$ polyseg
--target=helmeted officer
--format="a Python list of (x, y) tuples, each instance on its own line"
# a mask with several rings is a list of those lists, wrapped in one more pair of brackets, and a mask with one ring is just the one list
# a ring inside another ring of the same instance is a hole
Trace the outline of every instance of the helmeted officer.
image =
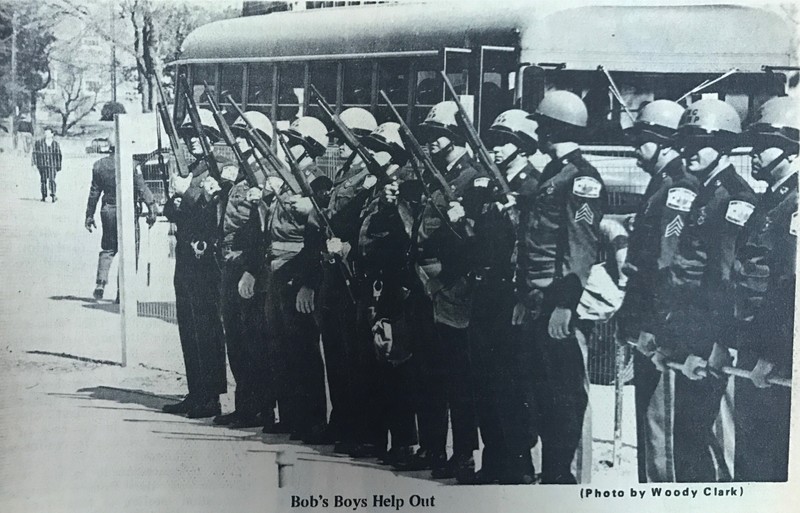
[[(95, 299), (102, 299), (110, 268), (118, 249), (116, 207), (116, 171), (115, 158), (113, 154), (102, 158), (94, 163), (92, 171), (92, 181), (86, 207), (85, 227), (90, 233), (95, 226), (94, 215), (98, 203), (102, 195), (101, 216), (101, 225), (102, 229), (101, 248), (98, 259), (95, 288), (93, 294)], [(136, 166), (133, 183), (136, 201), (143, 201), (148, 207), (147, 220), (148, 226), (152, 226), (156, 222), (157, 216), (154, 197), (145, 182), (140, 166)], [(137, 246), (138, 244), (138, 223), (137, 225)]]
[[(312, 443), (323, 441), (327, 419), (323, 362), (319, 347), (319, 331), (313, 316), (319, 276), (319, 254), (316, 248), (303, 248), (306, 226), (313, 208), (311, 199), (292, 192), (285, 187), (278, 193), (282, 201), (273, 201), (266, 228), (267, 250), (267, 262), (265, 266), (266, 300), (265, 304), (270, 386), (276, 395), (282, 424), (292, 433), (292, 438)], [(313, 117), (303, 116), (295, 120), (286, 131), (279, 135), (286, 138), (288, 147), (297, 162), (299, 169), (313, 189), (322, 174), (314, 161), (326, 151), (328, 143), (327, 130), (322, 122)], [(267, 432), (272, 426), (265, 426)]]
[[(363, 139), (364, 144), (373, 154), (373, 158), (393, 181), (383, 187), (372, 187), (359, 223), (359, 234), (353, 260), (360, 278), (357, 297), (358, 325), (369, 333), (371, 358), (374, 363), (374, 370), (369, 377), (373, 381), (367, 384), (373, 392), (367, 398), (374, 415), (367, 421), (374, 425), (374, 441), (380, 453), (387, 448), (387, 431), (391, 437), (391, 448), (382, 459), (398, 468), (407, 468), (415, 455), (413, 447), (418, 441), (415, 420), (414, 389), (417, 383), (416, 344), (417, 323), (407, 304), (415, 301), (421, 293), (417, 278), (408, 264), (407, 254), (410, 241), (409, 235), (413, 221), (412, 200), (418, 208), (420, 197), (412, 198), (407, 195), (409, 182), (408, 170), (403, 168), (409, 157), (399, 133), (399, 124), (387, 121)], [(403, 188), (402, 199), (397, 193)]]
[[(585, 367), (586, 336), (573, 328), (575, 312), (591, 269), (598, 260), (600, 237), (599, 225), (607, 205), (606, 190), (599, 173), (583, 156), (576, 142), (586, 127), (588, 115), (583, 101), (575, 94), (565, 91), (547, 92), (532, 116), (539, 124), (538, 131), (540, 146), (552, 159), (543, 171), (537, 190), (522, 201), (516, 272), (516, 289), (517, 301), (512, 318), (513, 324), (525, 324), (527, 343), (536, 343), (541, 356), (537, 384), (537, 404), (541, 413), (540, 435), (542, 442), (542, 484), (575, 483), (587, 469), (583, 465), (584, 459), (578, 454), (588, 402), (588, 380)], [(572, 463), (577, 455), (579, 467), (573, 474)]]
[[(712, 433), (713, 427), (728, 380), (712, 370), (730, 364), (730, 355), (722, 344), (720, 329), (730, 317), (732, 290), (731, 274), (736, 240), (754, 208), (755, 196), (751, 188), (737, 173), (728, 156), (741, 131), (739, 116), (732, 106), (718, 99), (703, 99), (692, 104), (685, 110), (678, 127), (677, 142), (687, 163), (687, 169), (700, 180), (700, 186), (691, 208), (671, 266), (664, 273), (656, 289), (655, 341), (658, 347), (652, 360), (659, 370), (666, 370), (666, 361), (671, 360), (682, 364), (681, 372), (675, 375), (673, 437), (675, 479), (680, 482), (712, 481), (729, 478), (729, 472)], [(702, 370), (708, 366), (712, 368), (703, 379)]]
[[(240, 179), (230, 188), (221, 225), (220, 257), (222, 272), (222, 285), (221, 306), (227, 352), (231, 370), (236, 383), (234, 411), (214, 418), (214, 424), (229, 425), (235, 428), (253, 427), (274, 422), (274, 411), (267, 397), (266, 378), (266, 357), (263, 336), (263, 292), (255, 282), (261, 258), (254, 258), (257, 253), (250, 248), (259, 245), (262, 236), (259, 212), (259, 205), (267, 178), (262, 171), (251, 143), (247, 123), (240, 117), (229, 126), (243, 154), (256, 175), (258, 186), (252, 187), (247, 180)], [(274, 134), (272, 123), (264, 114), (256, 111), (243, 113), (260, 136), (269, 144)]]
[(671, 440), (665, 439), (669, 431), (666, 424), (672, 422), (671, 405), (664, 387), (670, 388), (669, 374), (664, 375), (652, 364), (651, 359), (655, 346), (653, 339), (653, 300), (657, 277), (673, 261), (679, 239), (698, 188), (698, 180), (686, 171), (679, 150), (675, 146), (674, 137), (684, 110), (682, 106), (670, 100), (656, 100), (641, 108), (636, 121), (626, 134), (634, 147), (639, 167), (652, 176), (636, 213), (625, 265), (623, 271), (629, 279), (622, 307), (616, 314), (619, 343), (632, 342), (638, 350), (634, 354), (634, 379), (636, 399), (637, 447), (640, 482), (668, 482), (674, 480), (672, 468)]
[[(175, 195), (165, 204), (164, 214), (176, 225), (175, 273), (176, 311), (189, 391), (185, 399), (179, 403), (163, 406), (166, 413), (186, 413), (191, 418), (211, 417), (220, 414), (219, 395), (225, 393), (227, 388), (224, 337), (220, 308), (220, 271), (216, 256), (216, 247), (219, 239), (220, 201), (224, 203), (222, 185), (210, 175), (208, 165), (194, 127), (188, 118), (177, 130), (196, 159), (190, 166), (190, 176), (174, 178)], [(218, 141), (220, 137), (212, 112), (200, 108), (198, 115), (210, 144)], [(235, 179), (239, 171), (237, 165), (217, 158), (223, 177)]]
[(541, 173), (528, 161), (538, 150), (537, 122), (528, 117), (529, 113), (519, 109), (512, 109), (501, 113), (489, 127), (485, 139), (488, 145), (493, 148), (495, 163), (503, 174), (512, 192), (509, 198), (502, 194), (496, 184), (491, 183), (491, 195), (475, 222), (476, 258), (474, 265), (475, 295), (470, 316), (469, 333), (473, 351), (472, 360), (476, 378), (476, 402), (481, 438), (483, 442), (482, 467), (473, 478), (474, 483), (530, 484), (534, 482), (534, 471), (530, 452), (536, 440), (534, 398), (530, 376), (531, 346), (522, 338), (519, 326), (512, 326), (510, 322), (515, 303), (512, 258), (520, 219), (515, 198), (527, 196), (536, 190)]
[(789, 447), (791, 391), (788, 387), (770, 386), (767, 377), (791, 377), (796, 273), (795, 263), (798, 231), (800, 224), (798, 210), (798, 183), (797, 164), (800, 147), (800, 103), (796, 98), (780, 97), (769, 100), (761, 107), (754, 122), (745, 133), (746, 143), (752, 146), (753, 178), (767, 182), (768, 188), (747, 223), (738, 244), (733, 271), (736, 323), (730, 323), (732, 333), (722, 340), (734, 340), (738, 349), (737, 366), (751, 370), (751, 379), (736, 377), (735, 382), (735, 448), (734, 479), (738, 481), (758, 481), (781, 482), (787, 480)]
[[(357, 242), (361, 210), (377, 179), (370, 174), (360, 156), (343, 141), (336, 141), (343, 164), (335, 176), (326, 213), (337, 238), (329, 238), (314, 212), (307, 230), (306, 244), (316, 246), (318, 258), (323, 256), (321, 265), (322, 275), (319, 290), (319, 317), (331, 400), (330, 434), (337, 443), (333, 450), (355, 456), (373, 455), (377, 448), (374, 432), (369, 432), (374, 424), (368, 418), (374, 413), (368, 410), (364, 395), (370, 393), (367, 374), (374, 371), (374, 359), (365, 333), (357, 328), (355, 303), (349, 299), (354, 292), (349, 290), (340, 265), (353, 266), (350, 250)], [(375, 117), (364, 108), (355, 107), (344, 110), (339, 118), (361, 141), (378, 127)], [(341, 248), (335, 255), (327, 251), (329, 245)], [(331, 131), (328, 137), (335, 138), (337, 132)]]
[[(456, 120), (457, 105), (452, 101), (436, 104), (418, 128), (420, 142), (428, 144), (432, 160), (448, 183), (455, 198), (460, 200), (448, 204), (441, 190), (434, 191), (423, 210), (414, 235), (416, 269), (427, 295), (432, 301), (432, 312), (436, 336), (428, 347), (420, 348), (424, 378), (430, 381), (420, 407), (421, 446), (429, 452), (433, 478), (470, 477), (474, 472), (473, 451), (478, 448), (477, 429), (472, 385), (468, 335), (467, 331), (473, 292), (473, 283), (468, 275), (471, 269), (470, 254), (471, 240), (470, 229), (478, 215), (488, 192), (489, 179), (466, 152), (464, 135)], [(446, 447), (448, 408), (453, 432), (453, 457), (442, 465)], [(444, 222), (442, 215), (447, 215), (449, 223)]]

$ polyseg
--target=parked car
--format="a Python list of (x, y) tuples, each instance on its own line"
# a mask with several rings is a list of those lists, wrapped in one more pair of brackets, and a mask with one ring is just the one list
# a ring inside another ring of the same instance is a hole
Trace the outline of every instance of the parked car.
[(111, 153), (111, 144), (110, 140), (106, 137), (92, 139), (90, 144), (86, 148), (86, 153)]

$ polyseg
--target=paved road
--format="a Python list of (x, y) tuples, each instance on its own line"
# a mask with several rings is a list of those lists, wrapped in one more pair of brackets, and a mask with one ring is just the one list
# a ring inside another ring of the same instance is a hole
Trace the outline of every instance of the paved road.
[[(423, 479), (423, 473), (396, 475), (376, 464), (332, 455), (327, 448), (289, 445), (285, 437), (266, 437), (256, 430), (231, 430), (158, 412), (165, 401), (185, 391), (176, 326), (157, 319), (142, 319), (143, 336), (129, 349), (129, 366), (113, 365), (120, 360), (118, 308), (110, 301), (91, 301), (100, 235), (87, 233), (82, 226), (93, 158), (82, 154), (81, 145), (67, 141), (62, 146), (68, 155), (58, 179), (59, 203), (39, 202), (38, 175), (24, 159), (0, 152), (0, 230), (6, 242), (0, 246), (0, 377), (0, 505), (0, 511), (53, 512), (283, 511), (290, 509), (273, 501), (290, 497), (277, 492), (276, 452), (283, 450), (300, 451), (294, 481), (303, 483), (304, 494), (334, 491), (353, 497), (372, 497), (374, 493), (437, 494), (443, 499), (470, 505), (474, 492)], [(610, 387), (593, 389), (596, 462), (609, 456), (611, 433)], [(625, 467), (616, 471), (601, 470), (597, 480), (633, 482), (633, 432), (629, 414), (626, 429)], [(503, 493), (481, 491), (494, 497), (490, 510), (503, 503)], [(223, 407), (230, 408), (232, 394), (228, 394)]]

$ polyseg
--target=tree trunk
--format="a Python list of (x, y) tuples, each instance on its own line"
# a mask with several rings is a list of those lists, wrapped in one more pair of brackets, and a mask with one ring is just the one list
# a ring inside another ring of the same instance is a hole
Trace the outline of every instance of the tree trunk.
[(37, 135), (37, 111), (38, 95), (38, 91), (33, 91), (30, 96), (30, 111), (31, 131), (31, 135), (34, 140)]
[(61, 116), (62, 120), (61, 129), (61, 136), (63, 137), (67, 135), (68, 129), (68, 122), (69, 114), (67, 113), (62, 113)]

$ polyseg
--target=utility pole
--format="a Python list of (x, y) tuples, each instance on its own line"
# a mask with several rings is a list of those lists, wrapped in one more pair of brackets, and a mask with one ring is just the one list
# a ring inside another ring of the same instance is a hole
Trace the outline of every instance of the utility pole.
[(11, 95), (12, 101), (11, 122), (10, 121), (11, 128), (13, 150), (17, 150), (17, 119), (18, 113), (17, 90), (17, 85), (16, 81), (17, 75), (17, 37), (18, 15), (16, 9), (12, 15), (11, 59)]
[(110, 0), (111, 32), (111, 46), (112, 44), (111, 53), (111, 70), (112, 92), (112, 102), (117, 103), (117, 85), (116, 62), (116, 51), (115, 14), (115, 4), (114, 0)]

